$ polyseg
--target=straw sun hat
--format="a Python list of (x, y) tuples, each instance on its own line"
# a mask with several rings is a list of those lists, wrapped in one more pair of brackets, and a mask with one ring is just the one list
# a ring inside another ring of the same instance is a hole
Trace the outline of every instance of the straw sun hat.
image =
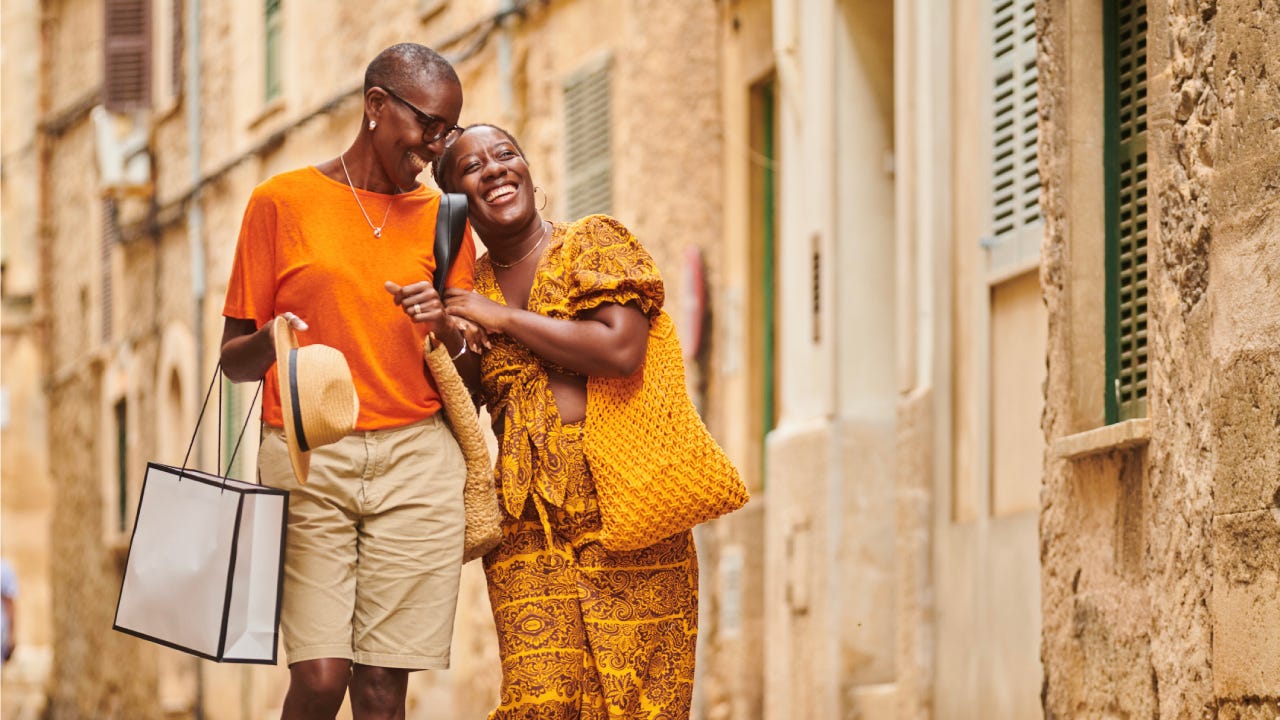
[(283, 417), (284, 434), (295, 476), (300, 484), (305, 484), (310, 464), (309, 450), (340, 440), (354, 429), (359, 410), (359, 403), (349, 366), (342, 352), (330, 346), (317, 344), (300, 347), (286, 317), (277, 317), (273, 322), (272, 333), (276, 351), (278, 380)]

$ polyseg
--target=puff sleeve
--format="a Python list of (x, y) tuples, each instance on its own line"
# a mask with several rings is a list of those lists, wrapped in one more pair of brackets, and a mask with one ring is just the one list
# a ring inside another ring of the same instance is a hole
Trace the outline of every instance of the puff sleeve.
[(662, 278), (652, 257), (621, 222), (605, 215), (592, 215), (571, 224), (561, 249), (565, 262), (565, 286), (558, 302), (544, 310), (553, 317), (572, 318), (604, 304), (624, 304), (633, 303), (652, 319), (661, 311), (665, 296)]

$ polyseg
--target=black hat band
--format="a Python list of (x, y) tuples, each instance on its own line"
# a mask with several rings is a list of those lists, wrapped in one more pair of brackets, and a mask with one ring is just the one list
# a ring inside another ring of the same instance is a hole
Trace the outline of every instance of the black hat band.
[(293, 413), (293, 419), (295, 438), (300, 450), (308, 453), (310, 449), (306, 438), (301, 415), (299, 394), (297, 378), (297, 358), (298, 348), (292, 348), (289, 353), (289, 373), (290, 397)]

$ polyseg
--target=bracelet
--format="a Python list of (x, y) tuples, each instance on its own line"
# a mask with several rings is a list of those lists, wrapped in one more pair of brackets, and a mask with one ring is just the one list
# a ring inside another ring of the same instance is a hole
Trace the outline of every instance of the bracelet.
[(462, 347), (456, 355), (451, 356), (451, 360), (455, 361), (468, 352), (468, 348), (467, 341), (465, 335), (462, 335)]

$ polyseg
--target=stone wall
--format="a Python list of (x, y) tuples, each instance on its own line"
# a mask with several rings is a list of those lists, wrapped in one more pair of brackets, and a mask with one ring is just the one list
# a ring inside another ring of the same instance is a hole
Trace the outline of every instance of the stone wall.
[(53, 494), (49, 477), (47, 400), (41, 381), (45, 360), (41, 345), (39, 272), (41, 246), (36, 236), (42, 220), (40, 191), (36, 181), (40, 159), (40, 88), (26, 80), (40, 73), (40, 5), (36, 0), (4, 0), (0, 5), (0, 75), (0, 128), (0, 153), (3, 157), (3, 174), (0, 178), (0, 257), (4, 261), (0, 288), (0, 403), (0, 487), (0, 553), (18, 576), (16, 652), (4, 668), (0, 690), (0, 717), (20, 719), (36, 716), (43, 704), (43, 680), (47, 673), (52, 641), (52, 613), (47, 572), (49, 561), (49, 515)]
[[(1090, 457), (1047, 456), (1041, 520), (1046, 717), (1147, 716), (1165, 718), (1270, 718), (1280, 706), (1280, 651), (1274, 630), (1280, 620), (1280, 518), (1273, 470), (1280, 441), (1280, 411), (1273, 399), (1280, 388), (1274, 275), (1280, 256), (1275, 244), (1280, 163), (1276, 153), (1277, 51), (1269, 41), (1280, 27), (1277, 3), (1149, 2), (1149, 249), (1150, 440), (1145, 449), (1100, 446)], [(1073, 227), (1070, 199), (1080, 191), (1073, 158), (1082, 152), (1072, 124), (1086, 102), (1087, 81), (1069, 72), (1083, 63), (1071, 54), (1097, 45), (1079, 2), (1041, 0), (1041, 160), (1047, 226), (1042, 283), (1051, 318), (1048, 399), (1043, 426), (1050, 442), (1092, 428), (1075, 410), (1080, 389), (1080, 277), (1089, 227)]]
[[(1206, 344), (1212, 359), (1204, 363), (1212, 379), (1207, 383), (1214, 465), (1210, 477), (1212, 522), (1207, 531), (1212, 539), (1210, 612), (1212, 621), (1211, 696), (1221, 718), (1261, 718), (1280, 713), (1280, 547), (1280, 483), (1272, 469), (1280, 454), (1280, 409), (1274, 400), (1280, 392), (1280, 312), (1273, 278), (1280, 269), (1280, 142), (1280, 88), (1275, 79), (1280, 71), (1280, 50), (1274, 41), (1280, 31), (1280, 2), (1268, 0), (1255, 3), (1218, 2), (1172, 14), (1176, 67), (1190, 66), (1175, 105), (1175, 124), (1186, 143), (1179, 162), (1189, 177), (1203, 179), (1208, 201), (1206, 213), (1198, 203), (1194, 226), (1184, 219), (1192, 247), (1208, 254), (1207, 304), (1214, 310)], [(1184, 285), (1194, 292), (1200, 270), (1193, 269)]]
[[(1223, 458), (1214, 458), (1214, 445), (1229, 432), (1210, 417), (1214, 379), (1209, 343), (1215, 319), (1205, 293), (1208, 286), (1209, 242), (1214, 224), (1207, 211), (1212, 198), (1212, 136), (1217, 117), (1213, 74), (1216, 32), (1232, 30), (1214, 19), (1215, 3), (1154, 2), (1149, 5), (1149, 71), (1150, 233), (1149, 354), (1151, 360), (1149, 410), (1152, 437), (1142, 527), (1147, 536), (1143, 572), (1151, 609), (1151, 693), (1161, 718), (1199, 718), (1212, 704), (1213, 603), (1209, 600), (1213, 563), (1213, 477)], [(1234, 286), (1233, 272), (1215, 278), (1215, 287)]]

